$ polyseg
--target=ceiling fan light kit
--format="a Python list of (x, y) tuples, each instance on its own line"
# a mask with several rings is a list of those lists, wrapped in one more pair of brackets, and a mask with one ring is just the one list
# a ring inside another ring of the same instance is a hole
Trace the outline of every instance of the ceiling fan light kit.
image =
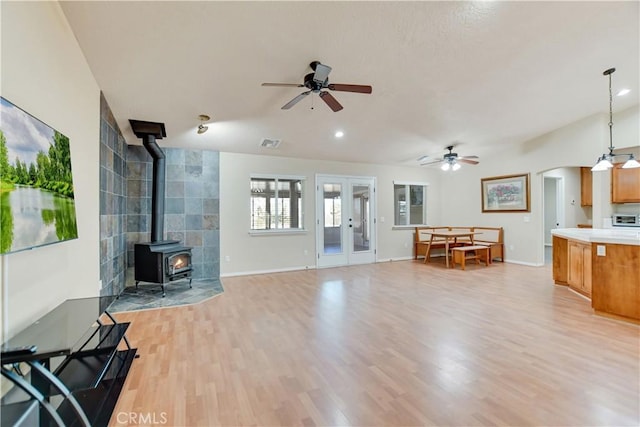
[(613, 125), (612, 112), (612, 103), (613, 97), (612, 93), (611, 76), (616, 69), (615, 68), (611, 68), (604, 71), (603, 75), (608, 76), (609, 80), (609, 143), (608, 152), (599, 157), (596, 164), (591, 169), (591, 171), (605, 171), (613, 167), (613, 162), (615, 157), (621, 157), (626, 156), (627, 160), (622, 167), (625, 169), (636, 168), (640, 167), (640, 162), (636, 161), (632, 153), (626, 154), (614, 154), (613, 152), (615, 148), (612, 143), (612, 129)]
[(311, 93), (317, 93), (322, 100), (335, 112), (342, 110), (343, 106), (329, 92), (323, 89), (328, 89), (332, 91), (339, 91), (368, 94), (372, 94), (372, 87), (368, 85), (340, 84), (330, 84), (328, 76), (332, 68), (317, 61), (312, 61), (309, 66), (314, 71), (306, 75), (302, 84), (282, 83), (262, 83), (262, 86), (273, 87), (292, 87), (307, 88), (308, 90), (301, 93), (280, 108), (286, 110), (291, 108)]
[(445, 148), (450, 151), (443, 155), (442, 159), (437, 159), (429, 161), (425, 161), (429, 159), (429, 155), (421, 156), (418, 160), (421, 166), (427, 165), (433, 165), (437, 164), (442, 163), (441, 170), (446, 171), (450, 170), (455, 171), (459, 170), (461, 167), (461, 163), (475, 165), (479, 163), (478, 156), (473, 155), (471, 156), (460, 156), (456, 153), (452, 152), (454, 146), (450, 145)]

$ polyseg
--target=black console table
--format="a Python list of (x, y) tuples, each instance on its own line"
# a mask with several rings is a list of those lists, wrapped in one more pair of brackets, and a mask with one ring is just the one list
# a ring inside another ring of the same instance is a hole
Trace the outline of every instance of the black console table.
[[(1, 426), (107, 426), (112, 413), (137, 350), (129, 345), (125, 333), (130, 323), (118, 323), (107, 310), (116, 296), (67, 300), (2, 345), (1, 351), (2, 375), (11, 381), (13, 386), (1, 399)], [(30, 371), (23, 369), (26, 363)]]

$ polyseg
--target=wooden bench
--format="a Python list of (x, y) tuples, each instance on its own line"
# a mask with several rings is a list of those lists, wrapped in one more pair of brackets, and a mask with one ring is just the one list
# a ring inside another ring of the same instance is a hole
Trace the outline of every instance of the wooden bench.
[[(476, 260), (476, 264), (480, 264), (480, 261), (484, 261), (487, 267), (491, 263), (490, 252), (490, 247), (482, 245), (474, 245), (472, 246), (464, 246), (454, 247), (452, 250), (453, 257), (452, 266), (454, 269), (456, 264), (460, 264), (462, 269), (465, 270), (465, 264), (466, 260)], [(473, 252), (473, 254), (469, 253)]]
[(490, 249), (490, 259), (500, 258), (500, 261), (504, 262), (505, 258), (504, 253), (505, 253), (504, 246), (504, 232), (502, 227), (474, 227), (473, 230), (482, 234), (476, 234), (474, 237), (474, 244), (488, 246)]
[[(414, 237), (414, 259), (417, 260), (419, 255), (426, 255), (426, 251), (429, 244), (429, 240), (431, 236), (428, 232), (435, 231), (448, 231), (452, 228), (444, 226), (442, 227), (416, 227)], [(445, 249), (445, 243), (444, 239), (437, 239), (432, 242), (431, 249)]]

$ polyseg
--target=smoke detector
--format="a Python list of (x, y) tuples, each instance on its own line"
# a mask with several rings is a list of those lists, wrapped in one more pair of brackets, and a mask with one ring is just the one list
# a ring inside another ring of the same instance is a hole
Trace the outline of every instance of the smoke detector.
[(273, 149), (278, 148), (281, 143), (281, 140), (279, 139), (263, 138), (260, 143), (260, 147), (271, 149)]

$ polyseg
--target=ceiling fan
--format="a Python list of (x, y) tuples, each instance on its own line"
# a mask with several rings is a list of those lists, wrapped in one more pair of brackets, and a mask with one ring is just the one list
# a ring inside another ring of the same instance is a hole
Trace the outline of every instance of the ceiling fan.
[(328, 89), (334, 91), (340, 91), (370, 94), (372, 93), (372, 87), (368, 85), (340, 84), (329, 83), (328, 76), (332, 68), (317, 61), (310, 62), (310, 68), (315, 72), (305, 75), (303, 84), (287, 83), (262, 83), (262, 86), (291, 87), (305, 87), (310, 90), (303, 92), (284, 105), (282, 109), (289, 109), (311, 93), (318, 93), (321, 99), (335, 112), (342, 110), (343, 106), (328, 92), (322, 89)]
[(423, 156), (417, 160), (421, 162), (420, 165), (433, 165), (437, 164), (442, 163), (441, 168), (442, 170), (446, 171), (450, 169), (454, 171), (459, 169), (461, 167), (460, 163), (464, 163), (474, 165), (478, 164), (478, 156), (473, 155), (469, 156), (460, 156), (456, 153), (452, 152), (454, 146), (450, 145), (445, 148), (450, 152), (444, 154), (442, 158), (437, 159), (429, 160), (429, 156)]

